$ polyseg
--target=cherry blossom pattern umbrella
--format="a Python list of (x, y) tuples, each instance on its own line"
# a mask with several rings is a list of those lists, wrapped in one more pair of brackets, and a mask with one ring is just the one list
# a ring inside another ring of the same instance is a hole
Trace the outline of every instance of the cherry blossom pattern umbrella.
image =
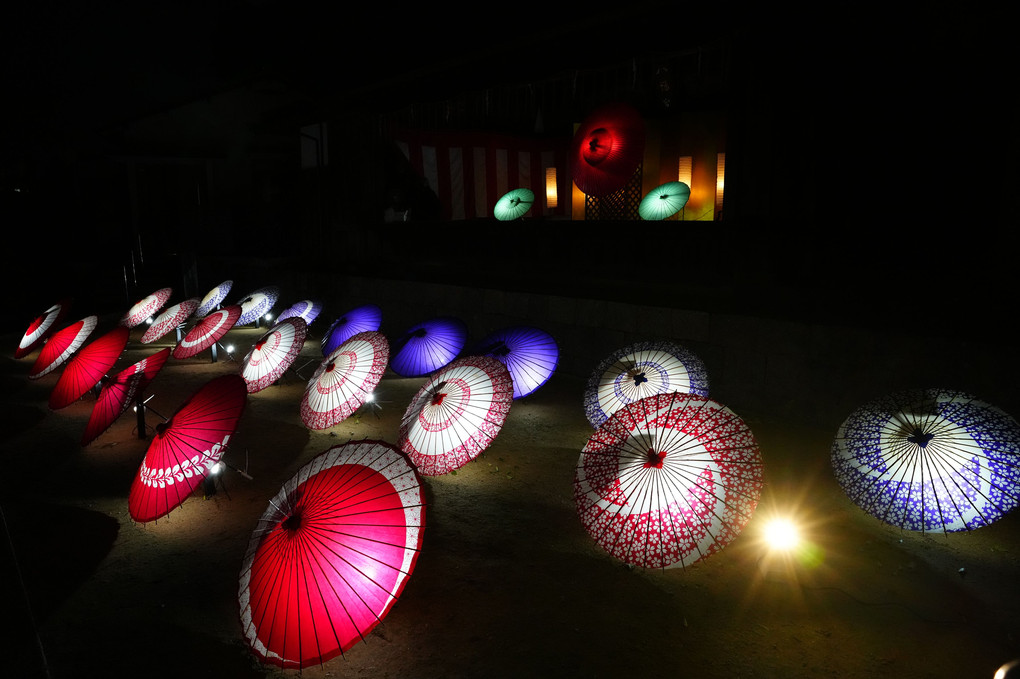
[(346, 419), (360, 407), (376, 387), (385, 372), (389, 355), (389, 346), (384, 334), (372, 331), (355, 334), (324, 359), (309, 381), (301, 401), (300, 410), (302, 420), (307, 427), (318, 430), (326, 429)]
[(192, 298), (183, 301), (167, 309), (158, 316), (142, 335), (139, 342), (146, 344), (154, 342), (178, 327), (194, 314), (198, 307), (200, 301), (196, 298)]
[(64, 408), (80, 398), (87, 392), (98, 385), (102, 379), (112, 368), (126, 347), (130, 332), (125, 326), (118, 326), (86, 345), (82, 349), (69, 359), (49, 397), (49, 407), (53, 410)]
[(469, 356), (455, 360), (433, 374), (417, 393), (404, 413), (399, 431), (399, 445), (424, 476), (437, 476), (458, 469), (475, 458), (490, 445), (501, 429), (513, 400), (513, 384), (507, 366), (490, 356)]
[(554, 338), (543, 330), (528, 326), (513, 326), (496, 331), (483, 338), (473, 349), (471, 354), (492, 356), (506, 365), (513, 380), (513, 398), (518, 399), (529, 395), (548, 381), (557, 367), (559, 355), (559, 348)]
[(204, 296), (194, 314), (198, 318), (204, 318), (217, 308), (230, 292), (233, 284), (232, 280), (226, 280), (213, 288)]
[(494, 207), (494, 215), (497, 220), (502, 221), (510, 221), (518, 219), (524, 216), (531, 208), (534, 203), (535, 197), (532, 190), (524, 188), (518, 188), (510, 191), (503, 195), (497, 202)]
[(998, 408), (964, 392), (933, 388), (902, 391), (877, 399), (858, 408), (840, 425), (832, 445), (831, 459), (836, 479), (849, 498), (863, 510), (887, 523), (911, 531), (944, 533), (971, 530), (990, 524), (1016, 508), (1020, 497), (1020, 426), (1015, 419)]
[(368, 304), (352, 309), (334, 321), (326, 332), (322, 340), (322, 356), (327, 356), (335, 351), (339, 346), (358, 333), (379, 330), (382, 322), (382, 311), (377, 305)]
[(71, 303), (70, 299), (64, 299), (49, 308), (29, 325), (14, 354), (14, 358), (23, 358), (29, 354), (46, 339), (49, 335), (66, 316)]
[(276, 320), (279, 322), (294, 317), (300, 317), (309, 326), (318, 317), (322, 309), (322, 303), (312, 300), (302, 300), (292, 305), (279, 315)]
[(594, 110), (581, 124), (573, 137), (570, 156), (573, 181), (582, 192), (592, 197), (600, 197), (613, 193), (626, 185), (640, 164), (643, 157), (645, 142), (645, 125), (639, 113), (631, 106), (621, 103), (611, 103)]
[(643, 219), (651, 221), (664, 220), (679, 212), (687, 203), (691, 193), (690, 188), (685, 182), (673, 181), (661, 185), (652, 190), (643, 198), (638, 207), (639, 216)]
[(231, 305), (222, 308), (206, 316), (189, 331), (173, 351), (173, 357), (180, 360), (192, 357), (211, 346), (224, 336), (234, 326), (241, 313), (241, 307), (237, 305)]
[(28, 375), (29, 379), (38, 379), (64, 364), (84, 343), (98, 324), (98, 316), (92, 315), (71, 324), (53, 334), (40, 351)]
[(302, 467), (272, 499), (253, 532), (241, 566), (238, 597), (243, 634), (254, 654), (264, 662), (295, 669), (322, 663), (349, 650), (388, 615), (414, 569), (421, 547), (425, 516), (425, 501), (420, 479), (406, 457), (388, 443), (366, 440), (332, 447)]
[(256, 393), (276, 382), (295, 360), (304, 343), (307, 331), (307, 325), (301, 317), (292, 317), (279, 322), (259, 339), (244, 358), (241, 375), (246, 382), (248, 393)]
[(136, 522), (150, 522), (166, 515), (185, 501), (220, 459), (235, 432), (246, 405), (247, 392), (244, 380), (239, 375), (231, 374), (212, 379), (195, 392), (174, 414), (168, 421), (155, 427), (155, 433), (131, 487), (128, 502), (129, 513)]
[(464, 347), (467, 335), (467, 328), (465, 323), (459, 319), (451, 317), (436, 317), (410, 328), (396, 341), (391, 366), (394, 372), (403, 377), (418, 377), (428, 375), (453, 361)]
[(763, 465), (758, 446), (748, 426), (728, 408), (708, 398), (691, 394), (656, 394), (621, 408), (595, 431), (582, 451), (575, 470), (574, 501), (583, 526), (600, 547), (622, 561), (633, 566), (662, 569), (688, 566), (726, 546), (743, 530), (758, 505), (763, 482)]
[(131, 405), (139, 400), (149, 385), (163, 367), (170, 355), (170, 348), (165, 348), (152, 355), (142, 359), (111, 378), (105, 378), (100, 381), (103, 385), (81, 439), (81, 447), (87, 446), (108, 429)]
[(684, 347), (668, 341), (650, 341), (631, 344), (612, 353), (599, 364), (590, 376), (584, 392), (584, 406), (587, 419), (596, 428), (620, 407), (657, 393), (681, 392), (707, 396), (709, 383), (703, 362), (697, 355)]
[(268, 286), (259, 289), (249, 294), (238, 303), (243, 311), (235, 324), (240, 326), (253, 323), (270, 311), (277, 301), (280, 291), (277, 286)]
[(129, 328), (134, 328), (150, 318), (164, 306), (172, 294), (172, 288), (166, 287), (156, 291), (135, 303), (121, 320), (121, 324)]

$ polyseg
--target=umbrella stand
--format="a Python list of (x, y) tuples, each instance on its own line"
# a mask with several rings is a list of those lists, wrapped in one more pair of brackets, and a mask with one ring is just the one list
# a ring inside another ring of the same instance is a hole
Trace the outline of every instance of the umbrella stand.
[(147, 437), (145, 419), (145, 410), (152, 410), (158, 417), (162, 418), (165, 423), (168, 419), (157, 411), (147, 406), (148, 401), (154, 397), (154, 393), (144, 400), (140, 398), (136, 401), (135, 411), (136, 411), (138, 439), (144, 439)]

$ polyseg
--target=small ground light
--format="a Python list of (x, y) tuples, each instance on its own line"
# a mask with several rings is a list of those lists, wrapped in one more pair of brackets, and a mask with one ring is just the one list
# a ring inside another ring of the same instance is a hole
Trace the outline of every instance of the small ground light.
[(273, 318), (271, 314), (269, 313), (268, 313), (264, 315), (264, 319), (268, 322), (270, 322), (272, 319)]

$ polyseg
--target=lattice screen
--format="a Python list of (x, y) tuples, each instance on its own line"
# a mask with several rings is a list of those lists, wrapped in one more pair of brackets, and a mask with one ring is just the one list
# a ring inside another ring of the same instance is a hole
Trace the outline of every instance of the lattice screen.
[(639, 219), (638, 208), (642, 198), (643, 165), (639, 164), (626, 186), (601, 198), (585, 195), (585, 221), (637, 220)]

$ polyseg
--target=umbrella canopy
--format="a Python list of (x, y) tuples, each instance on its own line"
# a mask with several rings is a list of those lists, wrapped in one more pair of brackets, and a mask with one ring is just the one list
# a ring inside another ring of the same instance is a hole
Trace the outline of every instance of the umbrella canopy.
[(322, 306), (321, 302), (310, 300), (303, 300), (292, 305), (277, 317), (277, 322), (281, 321), (294, 317), (300, 317), (308, 326), (316, 319), (321, 312)]
[(170, 348), (165, 348), (137, 362), (119, 373), (111, 379), (103, 380), (103, 387), (92, 411), (81, 440), (81, 447), (87, 446), (109, 428), (128, 408), (131, 404), (139, 399), (149, 384), (156, 376), (170, 356)]
[(198, 298), (192, 298), (170, 307), (158, 316), (143, 334), (140, 340), (143, 344), (151, 343), (162, 337), (176, 328), (187, 320), (198, 308), (199, 302)]
[(534, 202), (535, 198), (533, 191), (525, 188), (518, 188), (510, 191), (503, 195), (497, 202), (494, 207), (494, 215), (498, 221), (511, 221), (523, 217), (531, 208)]
[(467, 333), (466, 324), (459, 319), (450, 317), (437, 317), (412, 327), (395, 343), (395, 350), (391, 365), (394, 372), (404, 377), (417, 377), (427, 375), (450, 363), (462, 350), (466, 341)]
[(471, 353), (477, 355), (487, 355), (495, 358), (507, 366), (513, 381), (513, 398), (517, 399), (529, 395), (547, 382), (557, 367), (559, 354), (559, 348), (553, 337), (544, 331), (537, 328), (526, 326), (516, 326), (499, 330), (490, 334), (478, 343)]
[(469, 356), (454, 361), (431, 376), (417, 393), (403, 416), (399, 432), (399, 444), (423, 475), (437, 476), (459, 468), (476, 457), (489, 446), (501, 429), (513, 400), (513, 384), (507, 367), (494, 358), (486, 356)]
[(674, 181), (663, 184), (649, 192), (642, 200), (638, 207), (639, 216), (645, 220), (664, 220), (679, 212), (687, 203), (691, 193), (690, 188), (685, 182)]
[(135, 303), (121, 320), (121, 324), (129, 328), (134, 328), (150, 318), (166, 304), (172, 294), (172, 288), (168, 287), (156, 291)]
[(270, 502), (251, 537), (242, 565), (238, 596), (243, 633), (253, 652), (262, 660), (287, 668), (300, 668), (320, 663), (347, 651), (373, 629), (389, 613), (413, 571), (421, 547), (425, 516), (425, 501), (419, 477), (405, 456), (386, 442), (360, 441), (331, 448), (304, 466), (280, 490)]
[(382, 319), (382, 310), (377, 306), (370, 304), (354, 308), (333, 322), (322, 339), (322, 353), (324, 357), (332, 353), (342, 344), (355, 335), (361, 332), (376, 331), (380, 330)]
[(235, 325), (246, 325), (254, 322), (269, 311), (275, 304), (279, 296), (280, 292), (279, 288), (275, 286), (269, 286), (259, 289), (249, 294), (239, 302), (242, 310), (241, 314)]
[(246, 383), (248, 392), (254, 393), (266, 388), (277, 380), (295, 360), (304, 343), (308, 327), (301, 317), (292, 317), (279, 322), (257, 341), (244, 359), (241, 373)]
[(130, 332), (124, 325), (117, 327), (88, 344), (70, 359), (61, 374), (49, 398), (49, 407), (54, 411), (68, 406), (98, 384), (115, 363), (125, 349)]
[(637, 110), (627, 104), (616, 103), (605, 105), (594, 111), (580, 125), (573, 138), (570, 157), (573, 181), (582, 192), (592, 197), (600, 197), (613, 193), (626, 185), (642, 161), (645, 143), (645, 124)]
[(130, 514), (136, 522), (149, 522), (164, 516), (183, 503), (220, 459), (235, 431), (246, 404), (247, 392), (244, 380), (238, 375), (231, 374), (212, 379), (191, 396), (167, 422), (156, 426), (154, 435), (130, 490), (128, 505)]
[(30, 353), (48, 336), (65, 317), (71, 302), (68, 298), (55, 304), (49, 308), (29, 325), (14, 354), (14, 358), (22, 358)]
[(195, 312), (196, 318), (203, 318), (216, 309), (229, 293), (232, 287), (233, 282), (230, 280), (226, 280), (212, 289), (204, 296)]
[(992, 523), (1016, 507), (1020, 498), (1020, 427), (1015, 419), (1001, 410), (964, 392), (942, 389), (914, 389), (891, 394), (861, 406), (842, 423), (833, 442), (831, 457), (836, 479), (852, 501), (868, 513), (892, 525), (911, 531), (953, 532), (978, 528)]
[(196, 355), (205, 349), (211, 346), (221, 338), (234, 326), (241, 313), (241, 307), (237, 305), (231, 305), (218, 310), (208, 315), (193, 327), (185, 336), (174, 350), (172, 355), (177, 359), (185, 359)]
[(98, 317), (93, 315), (84, 318), (54, 333), (42, 348), (27, 376), (31, 379), (38, 379), (65, 363), (75, 351), (79, 349), (98, 324)]
[(575, 505), (584, 528), (605, 551), (628, 564), (645, 568), (683, 568), (725, 547), (739, 534), (754, 512), (761, 494), (763, 466), (759, 448), (750, 430), (736, 414), (713, 400), (690, 394), (671, 393), (651, 396), (621, 408), (594, 432), (582, 452), (575, 471), (574, 488)]
[(690, 393), (704, 396), (708, 395), (708, 377), (702, 360), (691, 351), (675, 343), (664, 341), (634, 343), (618, 350), (603, 360), (590, 376), (584, 392), (584, 404), (586, 416), (592, 425), (598, 427), (619, 408), (654, 394), (674, 392)]
[(379, 332), (369, 331), (355, 335), (341, 345), (321, 363), (309, 381), (301, 402), (301, 418), (307, 427), (319, 430), (331, 427), (350, 416), (362, 405), (378, 384), (385, 371), (389, 357), (389, 346), (385, 337)]

